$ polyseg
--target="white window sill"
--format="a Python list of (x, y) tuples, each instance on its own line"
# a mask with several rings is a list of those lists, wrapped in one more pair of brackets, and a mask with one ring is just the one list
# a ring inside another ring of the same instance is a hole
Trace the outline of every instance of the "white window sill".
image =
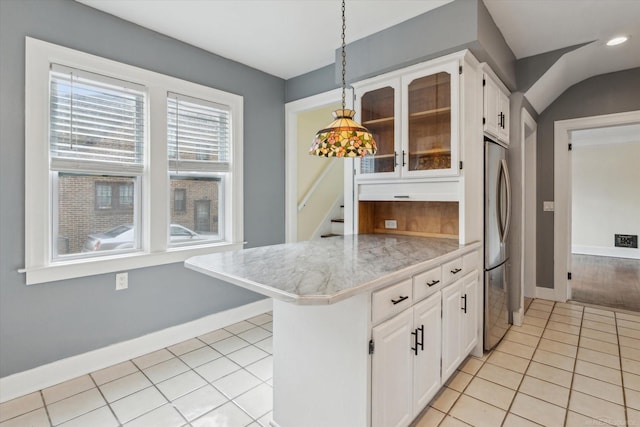
[(127, 270), (181, 262), (193, 256), (205, 254), (229, 251), (243, 249), (244, 243), (232, 243), (224, 242), (205, 246), (173, 248), (166, 252), (150, 253), (129, 253), (102, 257), (98, 259), (94, 258), (61, 262), (57, 262), (47, 266), (30, 268), (19, 271), (26, 273), (26, 284), (30, 285), (89, 276), (108, 273), (121, 272)]

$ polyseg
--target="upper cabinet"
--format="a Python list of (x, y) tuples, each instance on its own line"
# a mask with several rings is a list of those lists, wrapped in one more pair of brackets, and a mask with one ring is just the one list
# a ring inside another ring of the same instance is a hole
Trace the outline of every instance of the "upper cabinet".
[(401, 73), (372, 80), (355, 85), (357, 103), (356, 107), (360, 122), (372, 132), (379, 150), (376, 155), (363, 158), (356, 162), (356, 176), (363, 179), (430, 177), (457, 175), (459, 171), (458, 164), (459, 136), (459, 84), (460, 60), (454, 60), (437, 65), (413, 67)]
[(486, 64), (483, 64), (483, 128), (485, 133), (491, 137), (505, 144), (509, 145), (509, 91), (500, 81)]

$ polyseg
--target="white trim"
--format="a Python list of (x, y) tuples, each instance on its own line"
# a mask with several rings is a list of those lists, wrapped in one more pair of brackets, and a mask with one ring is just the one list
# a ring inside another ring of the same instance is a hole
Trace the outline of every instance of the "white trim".
[(635, 111), (565, 120), (555, 122), (554, 131), (554, 197), (555, 201), (554, 224), (554, 283), (557, 301), (565, 301), (570, 295), (570, 288), (566, 273), (571, 269), (571, 192), (572, 187), (571, 176), (571, 158), (569, 154), (568, 147), (571, 131), (578, 130), (628, 124), (640, 123), (640, 111)]
[[(298, 114), (339, 103), (341, 91), (340, 89), (336, 89), (327, 92), (287, 103), (285, 106), (285, 242), (297, 242), (297, 224), (298, 208), (297, 185), (297, 140)], [(327, 123), (331, 121), (331, 117), (327, 117)]]
[(636, 259), (640, 259), (640, 249), (636, 248), (608, 247), (573, 245), (571, 250), (573, 254), (579, 254), (609, 257), (623, 258)]
[[(521, 299), (520, 306), (522, 310), (524, 305), (525, 287), (527, 280), (525, 277), (525, 263), (529, 263), (533, 264), (532, 272), (533, 277), (528, 278), (534, 287), (537, 282), (537, 260), (536, 256), (537, 240), (536, 231), (537, 209), (536, 193), (537, 185), (536, 157), (537, 145), (537, 124), (535, 120), (527, 110), (523, 107), (521, 112), (521, 180), (523, 187), (521, 203), (521, 264), (520, 268), (521, 274)], [(533, 209), (527, 210), (527, 196), (533, 196)], [(527, 171), (532, 172), (527, 175)]]
[(535, 298), (543, 299), (553, 301), (561, 301), (563, 302), (567, 300), (565, 299), (559, 299), (556, 294), (556, 291), (552, 288), (546, 288), (537, 286), (536, 289), (536, 293)]
[(217, 313), (189, 322), (85, 353), (70, 357), (5, 377), (0, 378), (0, 402), (4, 402), (23, 395), (105, 368), (213, 331), (272, 310), (273, 301), (269, 298)]
[[(205, 86), (31, 38), (26, 36), (25, 112), (25, 260), (26, 284), (33, 284), (184, 261), (188, 258), (206, 252), (240, 249), (243, 239), (243, 97)], [(145, 170), (143, 174), (141, 210), (145, 220), (141, 231), (143, 236), (141, 251), (122, 256), (117, 255), (51, 262), (52, 224), (50, 217), (52, 199), (49, 174), (49, 145), (42, 142), (48, 140), (48, 108), (49, 86), (49, 71), (52, 63), (111, 77), (144, 86), (148, 97), (146, 121), (149, 125), (145, 133)], [(166, 143), (149, 143), (149, 141), (166, 141), (167, 121), (167, 91), (202, 99), (207, 99), (228, 106), (232, 114), (231, 130), (233, 141), (230, 160), (232, 170), (225, 179), (224, 224), (224, 242), (178, 248), (167, 248), (169, 217), (169, 176)]]

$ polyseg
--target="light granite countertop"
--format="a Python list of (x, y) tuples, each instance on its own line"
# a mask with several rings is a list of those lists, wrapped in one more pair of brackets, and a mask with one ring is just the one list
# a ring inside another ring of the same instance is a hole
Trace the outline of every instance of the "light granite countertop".
[(447, 239), (379, 234), (364, 234), (333, 237), (315, 240), (246, 249), (230, 252), (196, 256), (185, 261), (185, 267), (279, 300), (296, 304), (319, 305), (335, 303), (354, 295), (390, 285), (480, 247), (480, 243), (461, 245), (455, 240)]

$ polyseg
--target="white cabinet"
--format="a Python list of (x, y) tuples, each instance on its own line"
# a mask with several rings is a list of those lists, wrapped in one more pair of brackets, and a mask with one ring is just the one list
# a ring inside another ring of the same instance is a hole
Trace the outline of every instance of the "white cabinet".
[[(479, 292), (478, 288), (479, 252), (473, 251), (415, 275), (413, 278), (372, 293), (372, 329), (371, 390), (371, 427), (407, 427), (427, 405), (443, 384), (479, 342), (478, 316)], [(411, 297), (414, 304), (399, 312), (395, 306), (411, 301)]]
[(483, 116), (484, 132), (493, 138), (506, 144), (509, 144), (509, 92), (485, 63), (483, 66), (484, 71), (483, 78), (483, 106), (484, 112)]
[(412, 310), (406, 310), (397, 316), (373, 328), (372, 337), (375, 344), (375, 349), (372, 358), (372, 400), (371, 404), (372, 416), (372, 427), (400, 427), (408, 425), (412, 420), (412, 404), (413, 354), (411, 350), (414, 330)]
[(462, 332), (460, 335), (462, 339), (461, 347), (463, 357), (466, 357), (474, 348), (478, 341), (478, 292), (478, 274), (475, 272), (466, 276), (462, 281), (462, 292), (463, 304), (462, 315), (463, 319), (462, 324)]
[(441, 384), (440, 367), (441, 345), (441, 309), (440, 294), (439, 292), (414, 306), (414, 325), (419, 333), (419, 349), (414, 351), (413, 366), (413, 407), (412, 418), (417, 417), (439, 390)]
[(372, 427), (396, 427), (407, 426), (424, 408), (440, 388), (440, 369), (441, 315), (440, 294), (438, 293), (373, 328), (372, 337), (375, 343), (375, 348), (372, 360)]
[(378, 147), (376, 155), (359, 159), (356, 163), (356, 175), (358, 179), (433, 177), (457, 175), (459, 170), (459, 75), (461, 63), (460, 58), (453, 58), (443, 61), (433, 61), (362, 82), (354, 84), (357, 102), (356, 109), (360, 122), (371, 131)]
[(475, 346), (478, 341), (478, 271), (473, 271), (463, 278), (446, 287), (442, 291), (442, 382), (446, 381)]

